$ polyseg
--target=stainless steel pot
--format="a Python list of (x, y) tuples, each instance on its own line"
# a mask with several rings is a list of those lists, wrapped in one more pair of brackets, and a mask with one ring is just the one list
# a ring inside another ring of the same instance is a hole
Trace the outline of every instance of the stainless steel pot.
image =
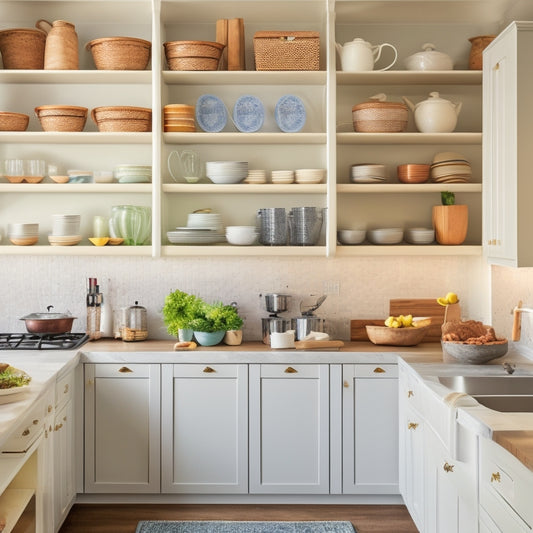
[(289, 305), (289, 301), (291, 296), (286, 294), (265, 294), (265, 300), (266, 310), (270, 313), (281, 313), (287, 311)]
[(291, 329), (291, 320), (289, 319), (277, 317), (271, 317), (267, 318), (262, 318), (262, 340), (264, 344), (270, 345), (270, 333), (275, 332), (283, 333)]
[(313, 316), (304, 316), (300, 317), (292, 318), (292, 325), (291, 329), (295, 329), (295, 340), (303, 340), (311, 331), (316, 332), (324, 332), (325, 328), (325, 319), (319, 317)]
[[(20, 320), (24, 320), (28, 333), (43, 334), (58, 334), (70, 332), (72, 327), (73, 321), (77, 318), (67, 314), (61, 313), (45, 312), (47, 313), (32, 313), (21, 318)], [(50, 310), (54, 306), (50, 306), (46, 309)]]

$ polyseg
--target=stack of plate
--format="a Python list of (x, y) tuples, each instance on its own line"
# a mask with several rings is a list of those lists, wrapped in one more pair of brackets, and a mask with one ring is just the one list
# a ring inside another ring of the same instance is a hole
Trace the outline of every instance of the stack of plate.
[(314, 184), (321, 183), (324, 179), (326, 175), (326, 169), (296, 169), (295, 172), (295, 179), (296, 183), (301, 184)]
[(289, 184), (294, 182), (295, 176), (294, 171), (290, 170), (273, 170), (271, 173), (271, 180), (273, 184)]
[(249, 170), (248, 175), (244, 181), (245, 183), (256, 184), (261, 184), (266, 183), (267, 178), (266, 177), (266, 171), (264, 170)]
[(206, 164), (206, 175), (213, 183), (220, 184), (229, 184), (238, 183), (245, 179), (248, 175), (248, 162), (240, 161), (208, 161)]
[(432, 163), (430, 167), (430, 175), (431, 181), (439, 183), (464, 183), (470, 181), (472, 176), (472, 172), (470, 163), (462, 154), (453, 152), (442, 152), (435, 155)]
[(115, 179), (120, 183), (150, 183), (152, 178), (152, 167), (149, 165), (135, 165), (123, 164), (115, 167), (113, 171)]
[(49, 243), (52, 245), (67, 246), (76, 245), (81, 241), (80, 226), (81, 216), (74, 214), (60, 214), (51, 216), (53, 217), (52, 233), (48, 237)]
[(355, 164), (351, 166), (351, 173), (350, 177), (352, 182), (357, 183), (381, 183), (386, 181), (386, 166), (382, 164)]
[(195, 117), (195, 109), (193, 105), (179, 104), (171, 104), (164, 106), (164, 132), (196, 132)]
[(175, 244), (189, 244), (193, 245), (204, 244), (213, 244), (226, 242), (225, 235), (220, 214), (214, 213), (189, 213), (186, 227), (177, 227), (176, 230), (167, 232), (167, 237), (170, 243)]

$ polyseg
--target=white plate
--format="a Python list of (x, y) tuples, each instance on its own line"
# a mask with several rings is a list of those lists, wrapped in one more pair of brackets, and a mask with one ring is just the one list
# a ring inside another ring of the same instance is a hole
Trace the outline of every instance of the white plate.
[(214, 95), (207, 94), (199, 97), (196, 103), (195, 112), (196, 120), (201, 129), (205, 132), (220, 132), (226, 126), (227, 120), (227, 112), (223, 101)]
[(275, 119), (278, 126), (283, 132), (292, 133), (300, 131), (304, 126), (306, 119), (306, 112), (305, 107), (301, 99), (294, 95), (283, 95), (278, 101), (275, 107)]
[(264, 106), (260, 99), (251, 95), (246, 95), (239, 97), (234, 106), (233, 113), (233, 121), (238, 130), (245, 133), (250, 133), (258, 131), (262, 127), (264, 120)]
[(29, 389), (29, 385), (23, 385), (19, 387), (13, 387), (6, 389), (0, 389), (0, 396), (6, 396), (20, 393), (25, 391)]

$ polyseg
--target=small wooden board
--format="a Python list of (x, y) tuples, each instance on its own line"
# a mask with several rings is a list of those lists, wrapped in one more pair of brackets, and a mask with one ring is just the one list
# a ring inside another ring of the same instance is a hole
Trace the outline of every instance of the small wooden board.
[(306, 341), (295, 341), (295, 348), (298, 350), (337, 350), (344, 346), (344, 342), (340, 340), (326, 340), (322, 341), (312, 340)]
[(384, 326), (385, 317), (381, 319), (356, 319), (350, 321), (350, 341), (369, 341), (369, 339), (366, 330), (366, 325)]

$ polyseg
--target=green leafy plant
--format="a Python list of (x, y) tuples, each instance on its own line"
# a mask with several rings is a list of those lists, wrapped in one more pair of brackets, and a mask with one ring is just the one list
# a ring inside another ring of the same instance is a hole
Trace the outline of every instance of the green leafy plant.
[(179, 329), (192, 329), (191, 322), (203, 313), (201, 310), (204, 304), (202, 300), (198, 297), (179, 290), (176, 290), (166, 296), (164, 306), (162, 310), (165, 325), (169, 334), (177, 336)]
[(455, 194), (452, 192), (446, 191), (442, 191), (441, 194), (441, 201), (442, 205), (455, 205)]
[(222, 331), (237, 330), (241, 328), (243, 324), (243, 319), (239, 316), (236, 308), (230, 305), (225, 305), (220, 302), (212, 304), (208, 304), (204, 302), (198, 311), (197, 315), (190, 323), (190, 327), (195, 331), (209, 332)]

